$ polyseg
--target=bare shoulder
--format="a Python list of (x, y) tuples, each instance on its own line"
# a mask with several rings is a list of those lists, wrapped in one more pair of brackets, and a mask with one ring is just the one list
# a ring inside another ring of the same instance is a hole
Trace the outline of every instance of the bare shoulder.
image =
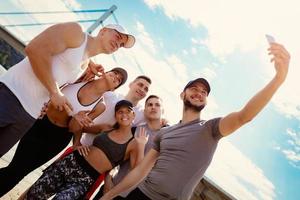
[(38, 53), (45, 52), (50, 55), (54, 55), (61, 52), (67, 48), (73, 48), (77, 47), (81, 45), (85, 38), (85, 34), (82, 30), (81, 26), (77, 23), (71, 22), (67, 22), (69, 23), (60, 23), (49, 27), (41, 33), (34, 38), (27, 46), (25, 50), (28, 55), (32, 51), (34, 55)]
[(69, 22), (65, 23), (57, 24), (58, 28), (57, 26), (58, 31), (62, 34), (63, 38), (66, 42), (68, 45), (68, 47), (76, 47), (81, 45), (85, 38), (85, 34), (82, 29), (82, 28), (78, 23), (74, 22)]

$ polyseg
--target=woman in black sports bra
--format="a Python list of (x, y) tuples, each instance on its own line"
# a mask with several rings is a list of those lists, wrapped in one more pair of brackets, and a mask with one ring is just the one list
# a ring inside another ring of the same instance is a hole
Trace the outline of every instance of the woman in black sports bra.
[[(88, 148), (83, 148), (80, 153), (76, 151), (55, 162), (46, 169), (43, 174), (29, 189), (26, 195), (25, 199), (46, 199), (55, 194), (54, 199), (80, 199), (88, 190), (98, 177), (100, 175), (110, 170), (124, 161), (130, 158), (131, 166), (134, 167), (140, 162), (139, 155), (144, 153), (144, 147), (148, 139), (145, 133), (145, 129), (140, 131), (137, 137), (134, 138), (131, 125), (135, 115), (132, 109), (133, 107), (130, 101), (122, 100), (115, 105), (115, 117), (117, 122), (113, 130), (99, 134), (94, 140), (93, 145)], [(80, 156), (84, 152), (89, 152), (84, 156)]]

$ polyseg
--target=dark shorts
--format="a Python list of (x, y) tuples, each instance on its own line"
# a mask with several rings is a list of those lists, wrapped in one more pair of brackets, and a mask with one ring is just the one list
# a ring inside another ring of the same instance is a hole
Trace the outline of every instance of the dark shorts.
[(30, 128), (34, 124), (35, 120), (32, 116), (27, 113), (17, 98), (12, 92), (6, 85), (0, 82), (0, 158), (15, 145)]

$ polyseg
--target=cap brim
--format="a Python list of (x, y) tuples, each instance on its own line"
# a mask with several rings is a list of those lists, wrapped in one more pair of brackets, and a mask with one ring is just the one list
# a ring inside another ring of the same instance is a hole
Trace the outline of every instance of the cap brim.
[(131, 35), (127, 34), (126, 34), (128, 37), (128, 39), (124, 46), (126, 48), (130, 48), (134, 46), (135, 42), (135, 37)]
[(206, 79), (202, 78), (198, 78), (196, 79), (191, 81), (184, 87), (184, 91), (188, 88), (192, 86), (194, 84), (198, 82), (202, 84), (206, 87), (207, 93), (209, 94), (211, 89), (210, 86), (210, 85)]
[(132, 103), (126, 100), (120, 100), (115, 106), (115, 112), (122, 108), (122, 107), (126, 107), (130, 109), (131, 110), (133, 110), (133, 106)]

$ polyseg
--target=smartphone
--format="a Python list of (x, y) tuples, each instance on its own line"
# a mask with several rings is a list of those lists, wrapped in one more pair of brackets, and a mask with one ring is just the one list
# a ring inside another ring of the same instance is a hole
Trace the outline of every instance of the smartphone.
[(275, 43), (275, 38), (273, 36), (266, 34), (265, 36), (269, 44), (274, 43)]

